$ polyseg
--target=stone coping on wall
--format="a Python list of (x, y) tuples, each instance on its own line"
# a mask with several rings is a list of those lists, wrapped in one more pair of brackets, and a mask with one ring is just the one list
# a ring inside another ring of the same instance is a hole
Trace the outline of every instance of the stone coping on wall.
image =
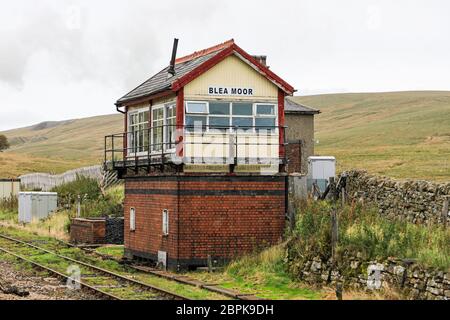
[[(443, 209), (444, 199), (450, 196), (450, 182), (446, 183), (437, 183), (421, 180), (410, 180), (398, 181), (388, 177), (378, 176), (370, 174), (362, 170), (353, 170), (342, 173), (347, 176), (346, 190), (349, 198), (363, 201), (374, 204), (378, 207), (380, 214), (384, 215), (390, 218), (401, 218), (414, 223), (443, 223)], [(447, 224), (449, 224), (450, 218), (447, 213)]]

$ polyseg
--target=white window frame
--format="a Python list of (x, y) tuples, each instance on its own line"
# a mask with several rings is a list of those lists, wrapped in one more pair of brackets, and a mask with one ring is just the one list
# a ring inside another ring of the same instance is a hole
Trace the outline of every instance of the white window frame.
[[(203, 114), (208, 115), (209, 113), (209, 102), (207, 101), (186, 101), (185, 106), (185, 113), (194, 114)], [(189, 103), (196, 104), (205, 104), (206, 106), (206, 111), (204, 112), (190, 112), (188, 111), (188, 107)]]
[[(275, 118), (275, 127), (272, 134), (278, 134), (278, 104), (273, 102), (266, 102), (258, 101), (260, 102), (246, 101), (224, 101), (220, 100), (214, 101), (203, 101), (189, 100), (185, 102), (184, 125), (186, 125), (186, 117), (190, 115), (196, 116), (198, 115), (202, 115), (206, 117), (206, 125), (207, 129), (205, 131), (207, 132), (211, 130), (210, 125), (210, 117), (229, 117), (229, 127), (232, 128), (232, 119), (237, 117), (248, 118), (252, 118), (252, 124), (253, 128), (247, 131), (252, 134), (256, 132), (256, 118)], [(211, 115), (209, 105), (211, 102), (224, 103), (228, 103), (230, 108), (229, 109), (229, 114), (217, 115)], [(248, 103), (252, 104), (252, 115), (233, 115), (233, 103)], [(187, 106), (190, 103), (205, 103), (207, 106), (207, 113), (189, 112)], [(274, 115), (257, 115), (257, 105), (272, 105), (274, 108)], [(194, 131), (189, 133), (195, 133)]]
[[(126, 152), (127, 156), (133, 157), (134, 156), (138, 156), (147, 154), (147, 151), (137, 152), (136, 151), (136, 150), (131, 149), (134, 147), (131, 142), (131, 132), (132, 134), (131, 126), (132, 128), (131, 120), (132, 116), (136, 114), (147, 112), (149, 112), (149, 120), (151, 116), (149, 106), (141, 108), (137, 109), (128, 112), (127, 127), (127, 148)], [(138, 123), (138, 125), (145, 123), (146, 122), (141, 122), (143, 123)], [(147, 129), (148, 127), (148, 121), (147, 123)], [(137, 148), (141, 148), (138, 145)], [(135, 126), (137, 125), (132, 125)], [(131, 151), (133, 150), (134, 152)]]
[(130, 207), (130, 211), (129, 220), (130, 231), (135, 231), (136, 229), (136, 211), (135, 207)]
[(166, 209), (165, 208), (162, 212), (162, 234), (165, 236), (169, 235), (169, 211)]
[[(151, 121), (150, 127), (151, 135), (150, 139), (151, 143), (150, 142), (151, 148), (150, 153), (153, 154), (160, 154), (161, 152), (161, 150), (153, 150), (154, 146), (154, 139), (153, 135), (155, 128), (153, 125), (155, 121), (153, 115), (154, 110), (163, 109), (163, 116), (162, 120), (163, 124), (162, 131), (162, 139), (163, 143), (164, 143), (164, 133), (165, 115), (165, 111), (164, 104), (160, 104), (162, 105), (158, 105), (152, 106), (151, 111), (151, 116), (150, 123)], [(164, 144), (162, 146), (163, 148), (164, 146)]]
[[(176, 104), (175, 102), (171, 102), (164, 105), (164, 123), (166, 126), (164, 131), (164, 135), (163, 140), (164, 138), (165, 143), (168, 143), (172, 141), (168, 141), (169, 137), (168, 133), (172, 128), (173, 127), (168, 127), (168, 121), (169, 119), (168, 114), (168, 110), (170, 107), (174, 107), (175, 112), (175, 116), (170, 117), (170, 119), (175, 119), (175, 130), (174, 132), (176, 136), (176, 116), (177, 118), (176, 111)], [(174, 144), (172, 148), (168, 148), (166, 144), (164, 144), (165, 150), (167, 152), (174, 152), (176, 148), (175, 141), (176, 143), (176, 138), (175, 136)]]
[[(169, 102), (169, 103), (152, 106), (152, 109), (150, 123), (150, 133), (151, 131), (150, 143), (153, 147), (154, 142), (153, 133), (154, 128), (153, 125), (154, 121), (153, 116), (153, 111), (159, 109), (163, 109), (163, 131), (162, 129), (163, 148), (164, 152), (174, 152), (176, 148), (175, 149), (175, 145), (171, 148), (167, 148), (168, 138), (168, 130), (167, 132), (168, 126), (167, 128), (168, 122), (168, 113), (167, 111), (169, 107), (174, 106), (175, 106), (175, 115), (169, 118), (174, 119), (175, 119), (175, 125), (176, 123), (176, 103), (174, 102)], [(161, 154), (161, 150), (150, 150), (150, 153), (154, 155), (157, 154)]]

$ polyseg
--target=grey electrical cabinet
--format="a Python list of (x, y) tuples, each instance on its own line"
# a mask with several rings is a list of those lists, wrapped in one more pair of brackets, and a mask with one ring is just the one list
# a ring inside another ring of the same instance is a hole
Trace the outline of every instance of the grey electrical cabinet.
[(57, 209), (57, 193), (53, 192), (19, 192), (19, 214), (18, 218), (19, 222), (25, 223), (29, 223), (47, 218), (51, 212), (55, 212)]

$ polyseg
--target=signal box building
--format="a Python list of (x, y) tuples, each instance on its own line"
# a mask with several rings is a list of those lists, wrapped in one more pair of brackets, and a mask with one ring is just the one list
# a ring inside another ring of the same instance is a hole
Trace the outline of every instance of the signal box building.
[[(303, 130), (286, 130), (286, 116), (290, 116), (293, 123), (307, 123), (317, 111), (285, 99), (293, 94), (294, 88), (266, 66), (264, 56), (253, 56), (242, 49), (232, 40), (176, 59), (177, 43), (176, 39), (170, 65), (162, 70), (121, 98), (116, 103), (117, 110), (124, 114), (124, 132), (105, 137), (105, 163), (108, 168), (116, 171), (125, 181), (125, 255), (129, 258), (140, 258), (160, 263), (174, 269), (206, 265), (209, 258), (215, 261), (225, 261), (236, 256), (280, 241), (284, 232), (287, 203), (287, 173), (301, 171), (301, 149), (312, 143), (313, 125), (308, 130), (308, 138), (301, 143), (290, 145), (288, 141), (300, 141), (304, 138), (297, 134)], [(294, 160), (287, 159), (289, 153)]]

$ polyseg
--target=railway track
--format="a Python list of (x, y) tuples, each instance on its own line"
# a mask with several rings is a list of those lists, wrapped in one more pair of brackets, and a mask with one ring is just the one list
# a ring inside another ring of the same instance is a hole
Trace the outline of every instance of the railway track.
[[(198, 280), (187, 277), (182, 275), (178, 275), (173, 273), (150, 267), (136, 264), (128, 264), (127, 267), (134, 270), (145, 273), (162, 278), (180, 283), (184, 285), (194, 286), (199, 288), (225, 296), (233, 299), (240, 300), (265, 300), (258, 297), (253, 294), (245, 294), (219, 287), (216, 285), (211, 284)], [(106, 259), (118, 261), (118, 259), (99, 253), (92, 249), (83, 247), (78, 247), (80, 249), (88, 253), (96, 255), (102, 258), (102, 259)], [(63, 242), (66, 245), (70, 247), (76, 247), (75, 245), (69, 243)]]
[[(18, 239), (0, 233), (0, 251), (26, 262), (39, 269), (45, 270), (58, 277), (64, 280), (69, 280), (86, 290), (90, 291), (106, 299), (121, 300), (136, 300), (140, 299), (151, 300), (160, 300), (164, 299), (179, 300), (190, 300), (187, 297), (171, 292), (159, 287), (142, 282), (88, 263), (84, 262)], [(68, 266), (77, 266), (81, 272), (79, 279), (68, 274), (67, 269)], [(48, 263), (38, 262), (33, 257), (45, 255), (45, 261)]]

